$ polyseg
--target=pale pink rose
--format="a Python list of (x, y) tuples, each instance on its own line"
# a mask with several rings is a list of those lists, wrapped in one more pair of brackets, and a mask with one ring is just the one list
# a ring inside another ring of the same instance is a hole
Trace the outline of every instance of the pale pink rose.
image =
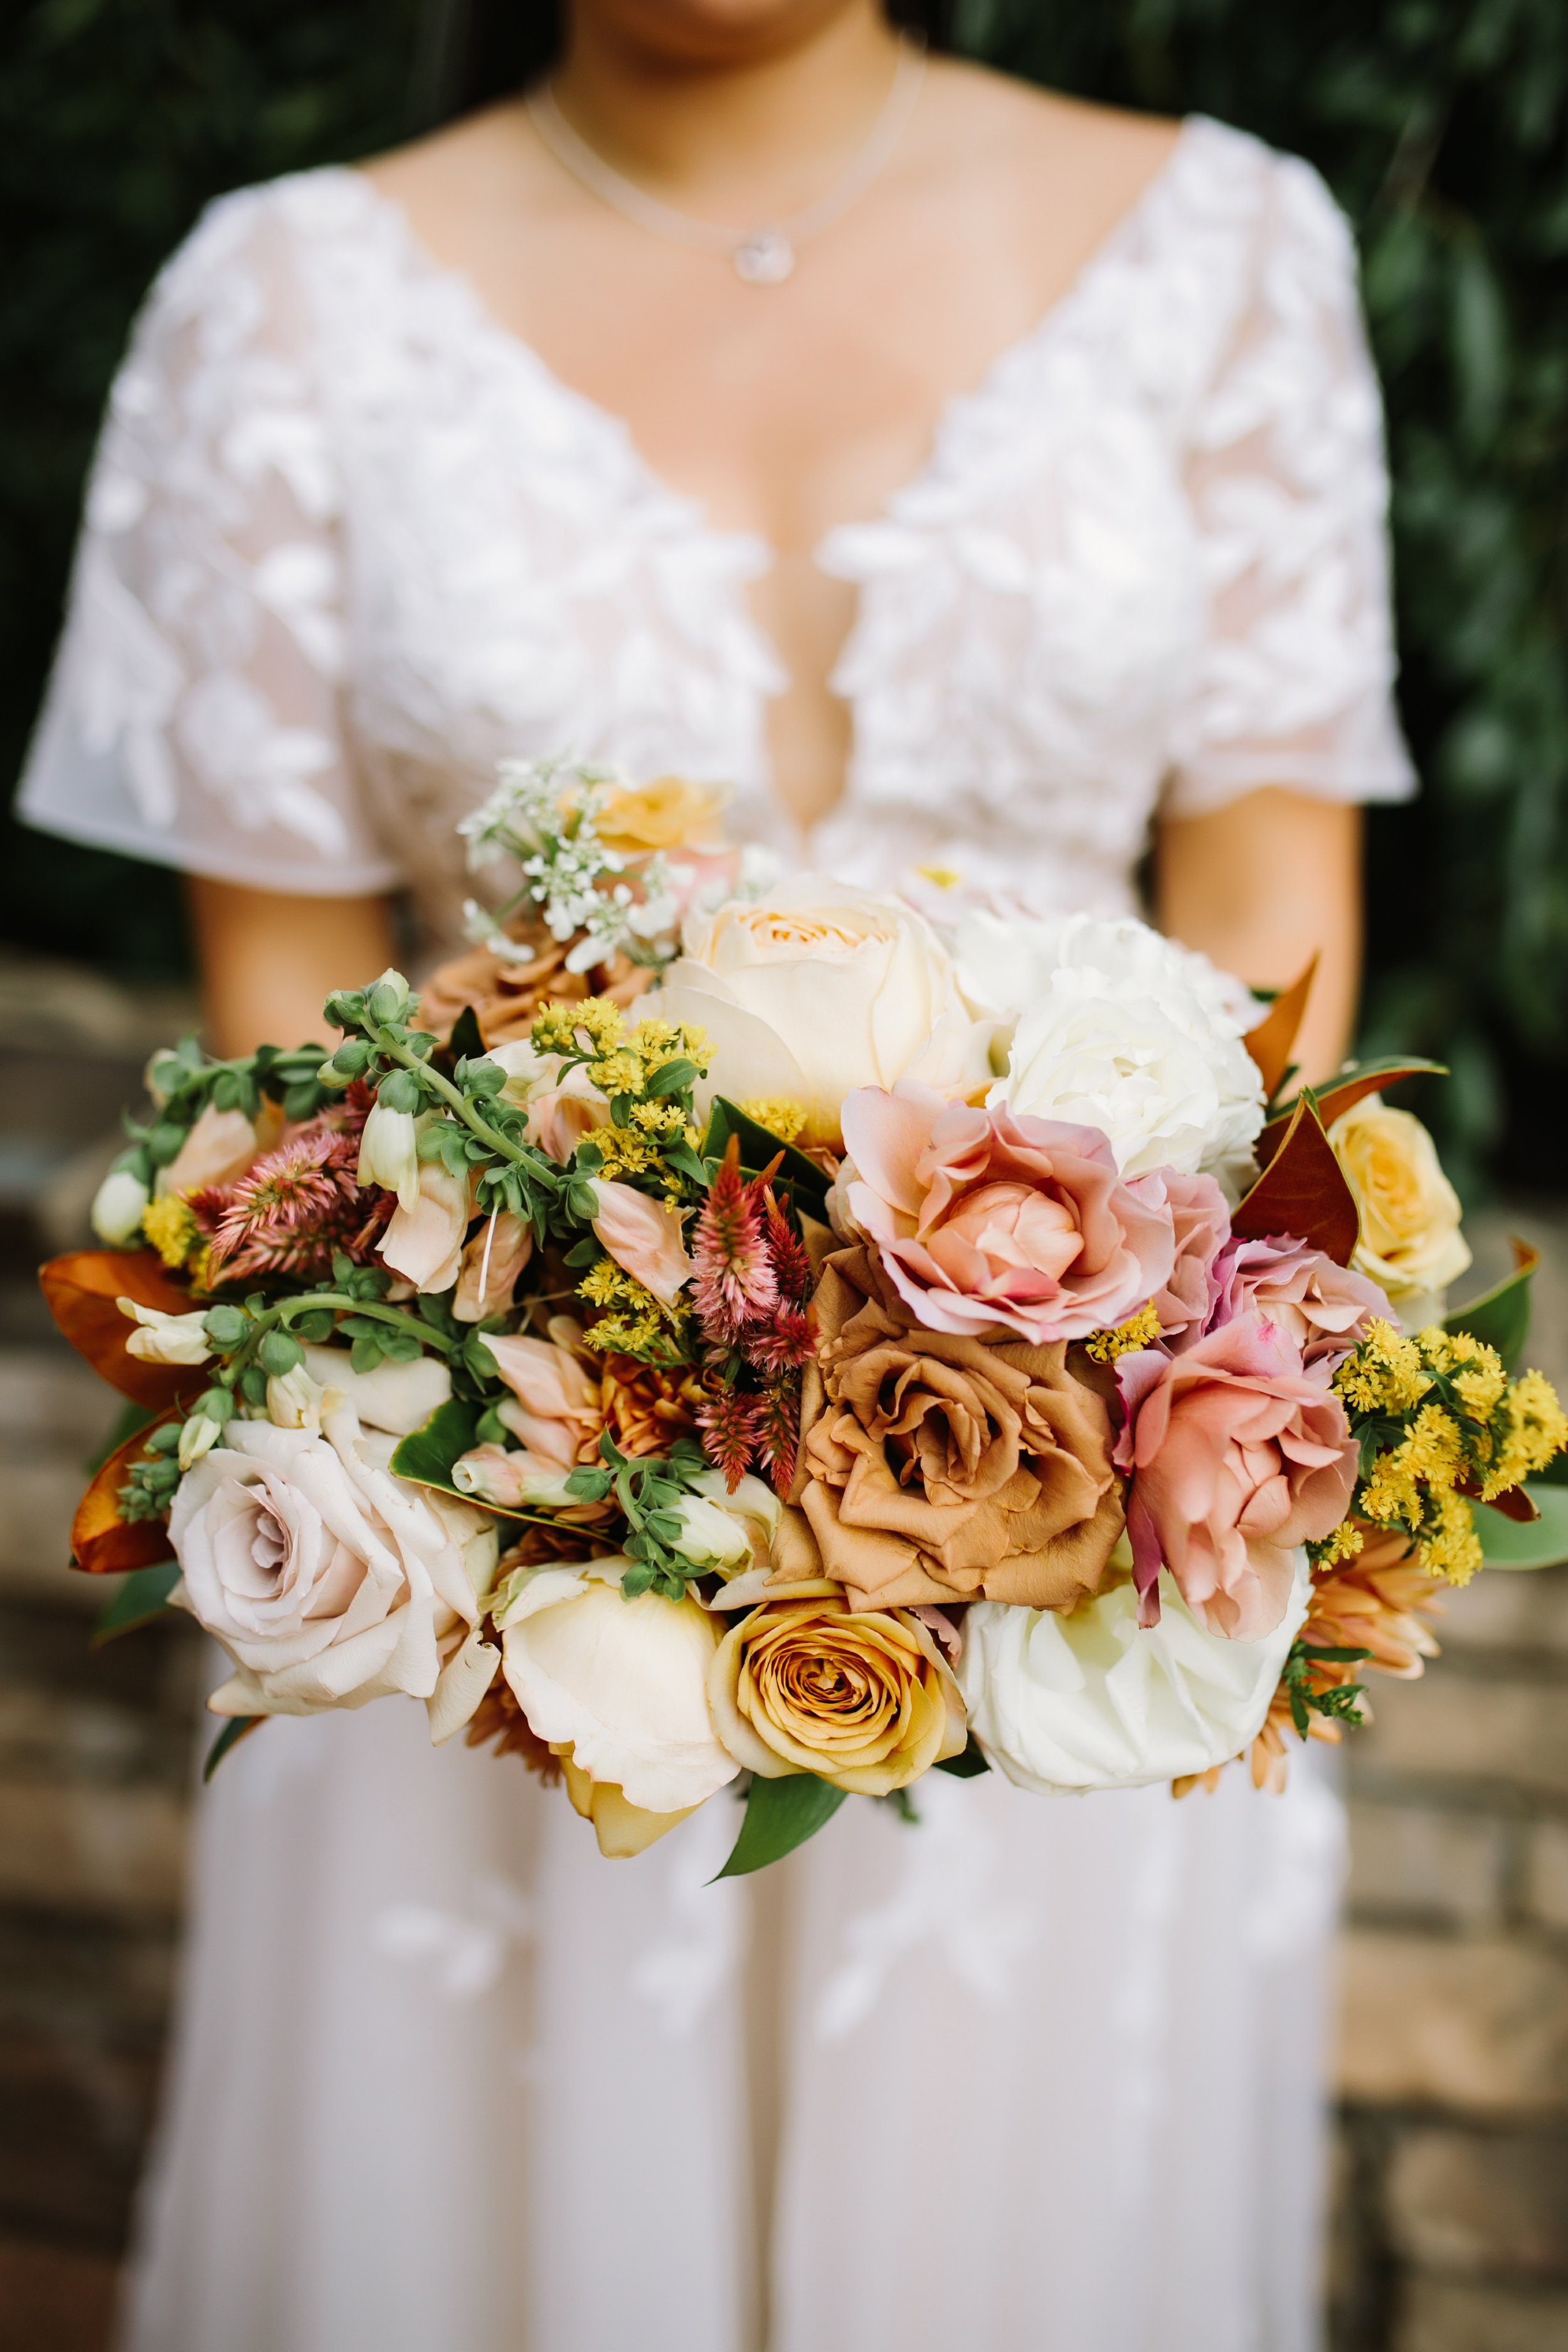
[(556, 1465), (572, 1465), (592, 1454), (604, 1424), (599, 1385), (568, 1349), (551, 1341), (524, 1335), (485, 1335), (483, 1343), (512, 1396), (498, 1408), (501, 1421), (531, 1453)]
[(672, 1307), (695, 1271), (682, 1239), (683, 1213), (668, 1208), (626, 1184), (596, 1178), (592, 1181), (598, 1210), (592, 1222), (595, 1234), (616, 1263), (664, 1306)]
[(531, 1223), (505, 1210), (486, 1218), (464, 1248), (452, 1310), (457, 1320), (472, 1323), (498, 1314), (511, 1306), (514, 1285), (532, 1256), (533, 1235)]
[(1196, 1339), (1208, 1324), (1218, 1292), (1216, 1259), (1230, 1237), (1230, 1213), (1224, 1194), (1214, 1177), (1161, 1169), (1132, 1181), (1130, 1188), (1151, 1207), (1163, 1209), (1173, 1220), (1175, 1255), (1172, 1276), (1153, 1299), (1164, 1344), (1178, 1348)]
[(1143, 1623), (1158, 1622), (1158, 1570), (1168, 1568), (1194, 1615), (1210, 1633), (1246, 1642), (1262, 1638), (1280, 1622), (1291, 1594), (1294, 1549), (1332, 1532), (1347, 1513), (1356, 1475), (1357, 1449), (1341, 1404), (1321, 1373), (1305, 1373), (1297, 1349), (1277, 1326), (1249, 1313), (1205, 1335), (1182, 1355), (1150, 1349), (1123, 1357), (1116, 1369), (1127, 1420), (1114, 1454), (1118, 1466), (1132, 1473), (1126, 1516)]
[(1368, 1276), (1341, 1265), (1310, 1244), (1288, 1236), (1256, 1240), (1238, 1237), (1225, 1249), (1215, 1268), (1216, 1297), (1211, 1318), (1214, 1328), (1254, 1311), (1278, 1325), (1296, 1345), (1307, 1364), (1331, 1370), (1360, 1343), (1372, 1318), (1398, 1322), (1387, 1297)]
[(439, 1162), (425, 1161), (419, 1164), (417, 1201), (411, 1209), (398, 1204), (377, 1251), (384, 1264), (424, 1293), (440, 1293), (451, 1287), (458, 1279), (465, 1236), (471, 1213), (471, 1196), (468, 1176), (452, 1176)]
[(924, 1328), (968, 1337), (1014, 1331), (1035, 1345), (1076, 1339), (1123, 1320), (1162, 1289), (1172, 1275), (1175, 1244), (1170, 1212), (1120, 1180), (1109, 1143), (1098, 1129), (1014, 1114), (1005, 1104), (986, 1110), (950, 1103), (930, 1087), (905, 1079), (892, 1089), (858, 1088), (845, 1102), (842, 1125), (849, 1160), (838, 1181), (839, 1212), (877, 1246), (890, 1278)]

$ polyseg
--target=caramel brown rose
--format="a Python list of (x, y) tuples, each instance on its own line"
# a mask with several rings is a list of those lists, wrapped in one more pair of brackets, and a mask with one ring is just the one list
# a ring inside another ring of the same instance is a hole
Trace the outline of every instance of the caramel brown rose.
[(851, 1793), (881, 1796), (910, 1784), (938, 1761), (962, 1752), (967, 1738), (966, 1717), (955, 1682), (927, 1628), (908, 1611), (859, 1610), (827, 1579), (811, 1579), (780, 1587), (727, 1633), (709, 1669), (709, 1707), (721, 1744), (736, 1762), (768, 1779), (808, 1771)]
[(1124, 1521), (1121, 1485), (1111, 1464), (1112, 1429), (1107, 1403), (1067, 1369), (1067, 1343), (999, 1342), (917, 1328), (872, 1248), (841, 1250), (826, 1260), (816, 1298), (820, 1353), (805, 1383), (801, 1466), (794, 1496), (809, 1521), (827, 1574), (842, 1582), (855, 1606), (915, 1606), (983, 1598), (1041, 1609), (1070, 1609), (1096, 1591)]
[(503, 961), (488, 949), (478, 948), (437, 968), (420, 990), (417, 1018), (420, 1025), (445, 1040), (465, 1007), (472, 1007), (486, 1047), (491, 1047), (527, 1036), (538, 1008), (545, 1003), (575, 1003), (590, 995), (605, 995), (625, 1008), (649, 986), (653, 973), (619, 955), (583, 974), (566, 969), (572, 941), (555, 942), (541, 932), (535, 953), (520, 961)]

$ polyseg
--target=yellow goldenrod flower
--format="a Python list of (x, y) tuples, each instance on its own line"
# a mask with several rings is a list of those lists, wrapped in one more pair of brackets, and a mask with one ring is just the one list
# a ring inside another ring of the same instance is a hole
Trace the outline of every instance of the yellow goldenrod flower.
[(744, 1115), (784, 1142), (794, 1142), (806, 1125), (808, 1115), (806, 1107), (789, 1097), (755, 1097), (744, 1100), (739, 1106)]
[(1112, 1363), (1122, 1355), (1150, 1347), (1158, 1338), (1161, 1327), (1155, 1304), (1151, 1300), (1134, 1315), (1117, 1327), (1101, 1328), (1092, 1333), (1085, 1344), (1087, 1353), (1095, 1360), (1104, 1364)]
[(200, 1236), (192, 1213), (184, 1200), (172, 1193), (153, 1201), (144, 1211), (142, 1220), (142, 1233), (157, 1252), (164, 1265), (172, 1269), (181, 1268)]

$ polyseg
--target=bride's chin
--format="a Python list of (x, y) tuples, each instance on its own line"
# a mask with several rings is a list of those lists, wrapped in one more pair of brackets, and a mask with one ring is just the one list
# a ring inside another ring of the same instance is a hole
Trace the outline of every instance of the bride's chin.
[(761, 63), (816, 37), (839, 16), (858, 15), (865, 0), (569, 0), (569, 15), (579, 23), (598, 26), (647, 57), (676, 64), (716, 68)]

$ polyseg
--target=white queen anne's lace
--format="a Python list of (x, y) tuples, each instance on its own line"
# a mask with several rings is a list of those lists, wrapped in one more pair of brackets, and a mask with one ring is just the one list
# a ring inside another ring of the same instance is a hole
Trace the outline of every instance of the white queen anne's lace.
[[(800, 857), (767, 784), (763, 717), (784, 677), (744, 600), (770, 555), (755, 539), (721, 531), (649, 474), (621, 423), (567, 388), (417, 246), (401, 215), (355, 172), (327, 169), (221, 199), (161, 276), (118, 381), (94, 478), (68, 630), (22, 805), (37, 823), (260, 887), (338, 893), (407, 885), (439, 933), (457, 934), (464, 887), (457, 822), (484, 797), (500, 759), (574, 759), (735, 783), (734, 831)], [(1409, 772), (1392, 719), (1379, 417), (1343, 224), (1314, 174), (1238, 134), (1196, 119), (1132, 214), (1046, 319), (944, 415), (930, 463), (878, 520), (832, 532), (820, 561), (859, 588), (859, 616), (835, 681), (855, 710), (847, 795), (811, 844), (811, 863), (862, 886), (935, 865), (1049, 912), (1121, 909), (1155, 804), (1196, 813), (1268, 782), (1348, 799), (1403, 794)]]

